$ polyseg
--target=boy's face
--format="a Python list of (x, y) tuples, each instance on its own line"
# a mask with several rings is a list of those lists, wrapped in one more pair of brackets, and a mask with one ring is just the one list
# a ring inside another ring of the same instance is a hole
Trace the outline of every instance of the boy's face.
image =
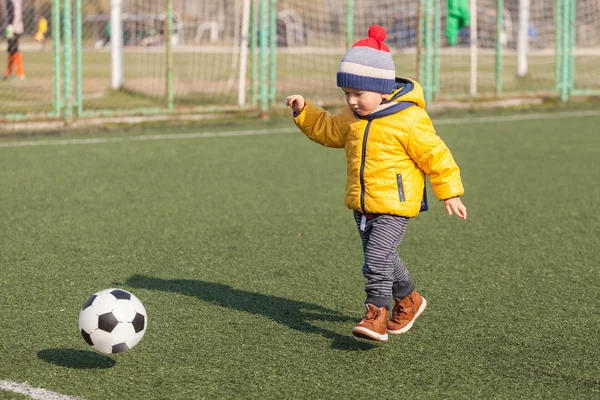
[(358, 114), (362, 116), (367, 116), (377, 109), (386, 95), (380, 93), (344, 87), (342, 89), (344, 93), (347, 104)]

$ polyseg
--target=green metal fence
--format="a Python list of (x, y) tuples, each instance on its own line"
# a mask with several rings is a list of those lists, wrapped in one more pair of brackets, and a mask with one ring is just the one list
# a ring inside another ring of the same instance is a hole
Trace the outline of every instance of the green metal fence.
[[(122, 0), (118, 29), (122, 48), (118, 53), (112, 49), (111, 13), (116, 2), (107, 0), (18, 0), (23, 2), (25, 29), (21, 39), (26, 71), (26, 80), (0, 82), (0, 121), (39, 120), (60, 120), (66, 123), (91, 117), (193, 113), (251, 110), (263, 115), (283, 104), (280, 100), (290, 93), (300, 93), (322, 104), (338, 104), (344, 100), (334, 82), (340, 58), (352, 44), (365, 36), (369, 25), (380, 24), (386, 28), (398, 75), (416, 79), (423, 85), (427, 102), (441, 102), (451, 99), (480, 99), (512, 97), (549, 96), (566, 101), (573, 95), (600, 95), (600, 2), (593, 0), (464, 0), (471, 13), (453, 44), (448, 35), (449, 20), (455, 17), (446, 0), (249, 0)], [(50, 24), (50, 37), (45, 45), (33, 41), (38, 15), (46, 16)], [(122, 76), (115, 81), (115, 53), (122, 57)]]

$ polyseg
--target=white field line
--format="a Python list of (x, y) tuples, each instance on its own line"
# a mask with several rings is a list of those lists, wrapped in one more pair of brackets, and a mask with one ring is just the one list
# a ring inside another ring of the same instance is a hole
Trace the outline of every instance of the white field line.
[(40, 388), (33, 387), (26, 383), (18, 383), (4, 380), (0, 380), (0, 391), (6, 391), (25, 395), (32, 399), (41, 400), (80, 400), (80, 397), (74, 397), (57, 393)]
[(457, 125), (466, 124), (464, 125), (472, 124), (496, 122), (507, 122), (531, 120), (552, 119), (571, 118), (594, 117), (600, 116), (600, 110), (589, 110), (587, 111), (565, 112), (553, 113), (521, 114), (502, 116), (493, 116), (469, 118), (443, 119), (436, 120), (433, 121), (434, 125)]
[[(139, 141), (175, 140), (186, 139), (197, 139), (221, 137), (251, 136), (284, 133), (298, 132), (298, 128), (291, 128), (266, 129), (262, 130), (243, 130), (219, 132), (194, 133), (180, 134), (164, 134), (123, 137), (52, 140), (18, 141), (0, 142), (0, 148), (64, 145), (97, 144)], [(554, 113), (545, 113), (499, 116), (495, 116), (468, 118), (442, 119), (434, 121), (434, 125), (463, 125), (496, 122), (506, 122), (532, 120), (547, 119), (595, 117), (600, 116), (600, 110)]]
[(19, 147), (36, 146), (59, 145), (94, 144), (134, 141), (148, 141), (167, 140), (190, 139), (222, 137), (245, 136), (265, 135), (269, 134), (295, 132), (299, 130), (296, 128), (285, 128), (281, 129), (247, 130), (217, 132), (176, 134), (168, 134), (146, 135), (126, 137), (102, 138), (79, 139), (57, 140), (33, 141), (17, 141), (0, 143), (0, 147)]

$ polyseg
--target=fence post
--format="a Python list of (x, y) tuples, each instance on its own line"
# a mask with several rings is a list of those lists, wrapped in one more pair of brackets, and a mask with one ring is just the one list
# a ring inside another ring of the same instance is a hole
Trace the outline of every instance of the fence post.
[(75, 9), (76, 17), (75, 36), (76, 50), (75, 54), (76, 58), (75, 68), (76, 72), (76, 111), (77, 117), (81, 117), (83, 110), (82, 97), (82, 0), (76, 0), (76, 11)]
[(259, 12), (260, 18), (260, 84), (260, 110), (261, 118), (266, 118), (268, 111), (268, 105), (267, 78), (268, 46), (267, 39), (268, 41), (268, 23), (267, 0), (260, 0)]
[(555, 67), (555, 91), (559, 94), (561, 90), (562, 74), (561, 62), (562, 62), (562, 7), (562, 0), (555, 0)]
[(417, 23), (416, 58), (416, 80), (420, 82), (424, 75), (423, 66), (421, 59), (421, 50), (423, 42), (424, 32), (423, 14), (424, 2), (426, 0), (418, 0), (417, 7)]
[(166, 75), (167, 108), (169, 112), (173, 112), (174, 106), (173, 67), (172, 36), (173, 22), (173, 7), (172, 0), (167, 0), (167, 4), (165, 27), (166, 65), (166, 69), (167, 77)]
[(111, 89), (116, 90), (121, 89), (123, 85), (123, 40), (122, 17), (122, 12), (123, 0), (111, 0), (110, 23), (110, 34), (111, 56)]
[(258, 84), (258, 48), (257, 44), (258, 38), (258, 20), (257, 16), (258, 8), (256, 4), (256, 0), (253, 0), (251, 6), (251, 74), (251, 102), (252, 106), (258, 106), (258, 91), (259, 93)]
[(569, 72), (568, 77), (568, 94), (571, 95), (574, 89), (575, 70), (575, 58), (576, 36), (576, 0), (569, 0), (570, 4), (569, 33), (570, 31), (569, 56), (569, 64), (568, 68)]
[(276, 67), (277, 63), (276, 61), (277, 53), (276, 49), (277, 43), (277, 23), (276, 0), (270, 0), (270, 53), (269, 51), (270, 59), (269, 67), (270, 69), (270, 75), (269, 79), (270, 87), (270, 91), (269, 98), (271, 106), (275, 104), (276, 92)]
[(477, 0), (470, 0), (470, 70), (470, 95), (474, 97), (477, 93), (478, 87), (477, 89), (478, 57), (478, 46), (477, 7)]
[(568, 101), (568, 87), (569, 73), (568, 69), (569, 61), (569, 52), (568, 50), (570, 42), (569, 35), (570, 35), (569, 22), (569, 4), (567, 0), (561, 0), (561, 28), (562, 32), (561, 45), (561, 81), (560, 85), (561, 91), (561, 101)]
[(424, 31), (425, 33), (425, 75), (423, 80), (424, 84), (424, 89), (425, 103), (428, 104), (432, 97), (433, 86), (432, 67), (432, 52), (433, 48), (432, 35), (432, 17), (433, 13), (432, 6), (432, 0), (425, 0), (425, 17), (424, 15), (425, 27)]
[(440, 0), (434, 0), (434, 15), (433, 38), (433, 79), (432, 98), (436, 98), (439, 96), (440, 88), (440, 52), (441, 18), (441, 7)]
[(354, 4), (353, 0), (347, 0), (346, 9), (346, 34), (347, 48), (351, 48), (353, 45), (354, 39), (353, 41), (354, 35)]
[(69, 125), (72, 121), (72, 51), (72, 28), (71, 21), (72, 17), (71, 6), (71, 0), (65, 0), (63, 4), (63, 33), (64, 49), (63, 53), (64, 61), (63, 71), (64, 75), (64, 112), (63, 116), (65, 124)]
[(243, 3), (241, 31), (240, 52), (239, 64), (240, 64), (239, 72), (238, 95), (238, 106), (246, 106), (246, 94), (247, 72), (248, 53), (249, 35), (250, 15), (251, 11), (250, 4), (251, 0), (244, 0)]
[(497, 0), (496, 21), (496, 41), (495, 45), (496, 49), (495, 62), (496, 93), (498, 95), (502, 94), (503, 88), (503, 82), (502, 78), (503, 68), (503, 59), (502, 38), (504, 21), (503, 14), (503, 7), (504, 0)]
[(56, 117), (60, 117), (62, 108), (61, 99), (61, 62), (60, 55), (61, 44), (60, 21), (60, 0), (54, 0), (53, 3), (52, 13), (51, 17), (52, 21), (53, 56), (53, 75), (54, 87), (53, 112)]
[(527, 75), (528, 71), (529, 38), (529, 25), (531, 4), (530, 0), (519, 0), (518, 32), (517, 53), (517, 71), (518, 77), (523, 77)]

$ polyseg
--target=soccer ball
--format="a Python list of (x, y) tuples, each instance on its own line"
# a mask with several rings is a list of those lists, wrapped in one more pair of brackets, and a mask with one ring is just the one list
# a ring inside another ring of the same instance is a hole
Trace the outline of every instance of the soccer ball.
[(138, 298), (131, 293), (122, 289), (111, 288), (100, 291), (94, 294), (82, 305), (79, 317), (79, 330), (84, 340), (98, 352), (109, 354), (124, 352), (132, 348), (139, 343), (146, 331), (147, 325), (147, 315), (144, 307)]

